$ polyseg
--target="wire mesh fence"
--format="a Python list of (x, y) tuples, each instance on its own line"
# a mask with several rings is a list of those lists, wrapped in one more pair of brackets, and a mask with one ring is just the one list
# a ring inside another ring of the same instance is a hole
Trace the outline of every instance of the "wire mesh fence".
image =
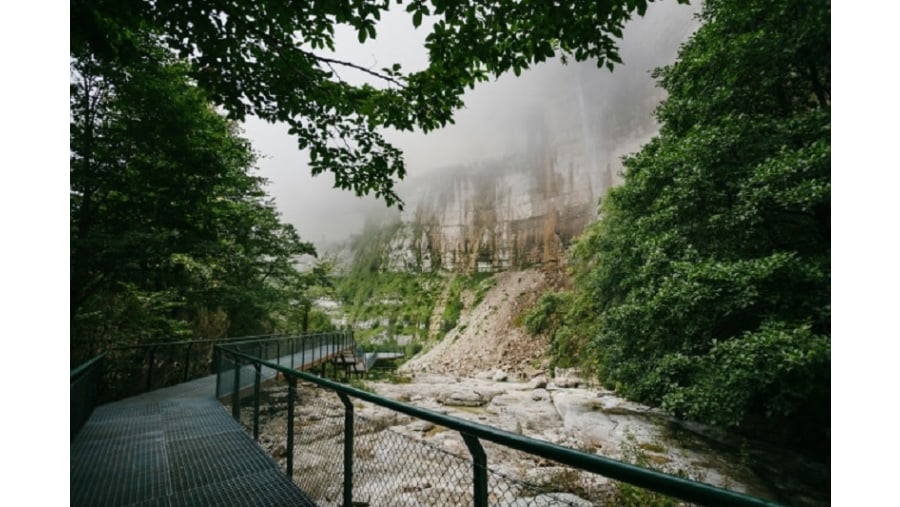
[[(360, 400), (353, 400), (352, 501), (355, 505), (378, 506), (470, 506), (475, 504), (473, 476), (479, 465), (475, 464), (462, 436), (456, 431), (377, 407)], [(287, 446), (288, 397), (292, 388), (283, 379), (262, 385), (259, 397), (258, 440), (282, 466), (286, 466), (288, 447), (293, 448), (293, 481), (321, 507), (344, 506), (344, 467), (346, 408), (336, 393), (301, 381), (295, 392), (293, 446)], [(601, 495), (608, 496), (602, 488), (591, 488), (581, 475), (593, 475), (560, 465), (538, 464), (533, 456), (486, 442), (485, 449), (490, 463), (486, 468), (488, 505), (508, 507), (549, 507), (553, 506), (582, 507), (602, 503)], [(240, 412), (239, 420), (250, 434), (254, 429), (254, 402), (247, 400)], [(520, 453), (517, 466), (496, 470), (490, 464), (495, 459), (501, 463), (511, 459), (510, 453)], [(522, 479), (532, 465), (548, 472), (540, 475), (545, 481), (531, 482)], [(443, 436), (437, 445), (424, 439), (439, 434)]]

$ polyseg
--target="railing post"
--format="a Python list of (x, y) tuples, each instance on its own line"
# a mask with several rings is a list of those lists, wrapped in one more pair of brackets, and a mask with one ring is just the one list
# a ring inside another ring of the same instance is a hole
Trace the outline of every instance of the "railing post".
[(254, 363), (255, 372), (254, 393), (254, 413), (253, 430), (254, 440), (259, 441), (259, 419), (260, 397), (261, 371), (261, 363)]
[(213, 366), (216, 376), (216, 386), (215, 395), (218, 400), (220, 395), (222, 371), (222, 353), (218, 346), (214, 344), (213, 349)]
[(239, 422), (240, 420), (240, 403), (239, 398), (240, 376), (240, 364), (238, 359), (235, 355), (234, 360), (234, 374), (232, 394), (232, 415), (235, 420)]
[(276, 365), (277, 363), (280, 367), (280, 359), (281, 355), (280, 350), (280, 337), (276, 342)]
[(149, 357), (148, 369), (147, 373), (146, 384), (145, 392), (149, 392), (151, 390), (152, 380), (152, 374), (155, 352), (156, 348), (155, 346), (150, 348)]
[(183, 381), (187, 383), (189, 375), (190, 359), (190, 354), (192, 343), (189, 342), (186, 349), (184, 365), (184, 372)]
[(293, 481), (294, 438), (294, 410), (297, 382), (295, 377), (292, 375), (288, 377), (289, 388), (288, 391), (288, 404), (287, 413), (288, 417), (287, 426), (287, 439), (286, 452), (287, 456), (286, 471), (288, 478)]
[(291, 348), (290, 346), (291, 354), (291, 369), (295, 369), (295, 352), (296, 338), (292, 337), (290, 340)]
[(353, 460), (354, 438), (354, 415), (353, 404), (347, 395), (343, 393), (337, 393), (345, 407), (344, 432), (344, 454), (343, 473), (344, 477), (343, 482), (343, 507), (352, 507), (353, 479)]
[(488, 503), (487, 486), (487, 472), (486, 455), (478, 439), (464, 433), (460, 433), (472, 456), (473, 462), (473, 491), (474, 497), (473, 505), (476, 507), (487, 507)]

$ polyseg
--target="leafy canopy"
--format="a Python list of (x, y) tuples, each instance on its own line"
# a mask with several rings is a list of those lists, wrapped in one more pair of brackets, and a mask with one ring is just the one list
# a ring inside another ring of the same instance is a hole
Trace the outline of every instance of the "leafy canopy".
[(273, 203), (265, 196), (262, 179), (251, 174), (255, 158), (248, 141), (240, 137), (235, 124), (224, 119), (210, 105), (204, 92), (191, 82), (188, 67), (148, 41), (142, 41), (142, 57), (134, 60), (121, 72), (108, 72), (109, 64), (89, 58), (74, 61), (70, 99), (71, 122), (70, 201), (70, 271), (72, 338), (99, 338), (134, 341), (262, 332), (274, 308), (314, 281), (294, 268), (295, 257), (315, 252), (311, 245), (301, 241), (293, 227), (282, 223)]
[[(471, 1), (443, 0), (379, 1), (357, 0), (222, 0), (214, 2), (188, 2), (180, 0), (71, 0), (70, 51), (77, 58), (90, 54), (101, 62), (125, 64), (141, 57), (141, 38), (146, 33), (190, 63), (189, 74), (211, 100), (225, 108), (233, 119), (242, 120), (249, 114), (288, 124), (301, 149), (309, 149), (312, 174), (332, 171), (337, 187), (354, 190), (358, 195), (373, 193), (390, 204), (402, 204), (394, 191), (394, 179), (406, 175), (401, 152), (386, 141), (377, 129), (386, 127), (427, 132), (451, 122), (465, 88), (510, 71), (516, 74), (559, 53), (579, 60), (596, 59), (598, 66), (621, 63), (615, 42), (632, 12), (643, 15), (649, 0), (621, 0), (600, 2), (527, 0)], [(334, 58), (336, 25), (347, 25), (357, 32), (360, 43), (378, 36), (376, 28), (383, 13), (392, 8), (404, 8), (415, 27), (431, 24), (425, 44), (430, 59), (427, 69), (406, 73), (398, 63), (374, 69)], [(340, 69), (357, 68), (375, 78), (376, 85), (351, 85), (340, 78)]]

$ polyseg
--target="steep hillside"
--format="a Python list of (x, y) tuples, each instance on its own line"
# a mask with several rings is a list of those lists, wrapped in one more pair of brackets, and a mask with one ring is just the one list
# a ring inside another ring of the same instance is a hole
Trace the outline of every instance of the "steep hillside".
[(472, 376), (482, 373), (493, 375), (499, 371), (514, 379), (527, 379), (547, 369), (548, 363), (545, 357), (549, 343), (544, 339), (531, 336), (517, 324), (523, 311), (531, 307), (540, 294), (561, 282), (558, 274), (529, 269), (523, 271), (498, 273), (493, 277), (494, 284), (479, 298), (473, 291), (465, 291), (462, 295), (464, 308), (455, 327), (431, 348), (421, 353), (402, 366), (403, 370), (410, 372), (442, 373), (463, 376)]

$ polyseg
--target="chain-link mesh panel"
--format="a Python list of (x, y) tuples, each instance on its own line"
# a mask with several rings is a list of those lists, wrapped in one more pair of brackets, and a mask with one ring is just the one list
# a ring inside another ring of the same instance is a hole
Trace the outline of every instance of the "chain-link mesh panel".
[[(570, 491), (563, 491), (568, 488), (555, 484), (547, 484), (540, 486), (524, 482), (489, 469), (488, 474), (489, 504), (504, 507), (589, 507), (595, 504)], [(577, 475), (577, 471), (570, 472)]]
[(488, 457), (489, 505), (508, 507), (548, 507), (552, 506), (585, 507), (609, 504), (609, 480), (601, 476), (569, 467), (556, 462), (489, 442), (482, 442)]
[(467, 456), (459, 456), (439, 447), (403, 434), (389, 426), (399, 421), (396, 415), (384, 414), (369, 418), (357, 417), (354, 441), (354, 500), (364, 502), (371, 506), (409, 506), (432, 505), (469, 506), (473, 504), (473, 487), (472, 460)]
[(293, 478), (296, 484), (320, 506), (336, 506), (342, 504), (343, 487), (344, 407), (335, 393), (300, 383), (297, 392), (297, 402), (294, 412), (294, 465)]

